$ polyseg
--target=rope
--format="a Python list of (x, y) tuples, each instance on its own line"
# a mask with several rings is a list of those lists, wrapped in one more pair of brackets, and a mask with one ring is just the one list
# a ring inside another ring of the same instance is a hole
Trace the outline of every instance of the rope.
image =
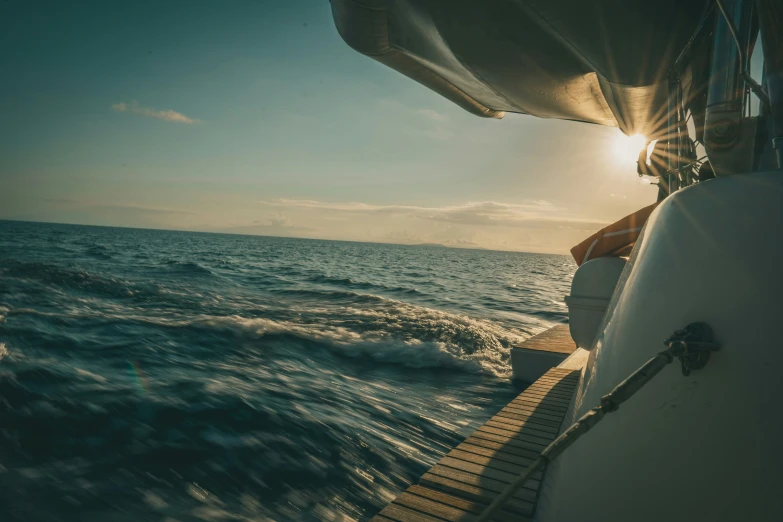
[(718, 349), (719, 345), (713, 342), (711, 328), (705, 323), (692, 323), (683, 330), (676, 331), (665, 343), (669, 348), (653, 357), (618, 385), (607, 395), (601, 398), (600, 405), (590, 410), (543, 450), (539, 458), (535, 461), (500, 494), (480, 515), (476, 522), (485, 522), (491, 519), (506, 503), (531, 477), (535, 472), (559, 456), (570, 446), (602, 420), (604, 416), (618, 410), (620, 405), (628, 400), (662, 370), (676, 359), (680, 359), (683, 375), (688, 376), (692, 370), (703, 368), (709, 358), (710, 352)]

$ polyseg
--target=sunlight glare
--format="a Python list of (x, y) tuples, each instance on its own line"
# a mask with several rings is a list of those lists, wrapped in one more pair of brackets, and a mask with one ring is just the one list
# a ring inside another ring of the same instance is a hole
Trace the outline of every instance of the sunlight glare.
[(648, 141), (644, 136), (637, 134), (631, 136), (627, 136), (620, 131), (616, 136), (613, 145), (613, 152), (615, 157), (618, 162), (624, 165), (635, 164), (638, 159), (639, 153)]

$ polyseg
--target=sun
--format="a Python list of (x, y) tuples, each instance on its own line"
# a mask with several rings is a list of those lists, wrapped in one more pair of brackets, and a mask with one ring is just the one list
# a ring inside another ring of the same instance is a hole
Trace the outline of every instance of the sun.
[(620, 132), (614, 137), (613, 148), (613, 154), (616, 160), (623, 165), (631, 165), (636, 163), (638, 159), (639, 153), (646, 144), (648, 140), (644, 136), (637, 134), (628, 136)]

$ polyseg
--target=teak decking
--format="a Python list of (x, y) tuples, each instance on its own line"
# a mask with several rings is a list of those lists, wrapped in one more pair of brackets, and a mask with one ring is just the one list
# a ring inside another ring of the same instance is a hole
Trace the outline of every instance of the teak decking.
[[(552, 368), (424, 474), (417, 485), (411, 486), (372, 519), (377, 522), (414, 522), (473, 521), (494, 498), (539, 455), (542, 450), (557, 437), (577, 384), (579, 370)], [(534, 513), (544, 470), (535, 475), (513, 498), (495, 520), (527, 522)]]
[(576, 350), (576, 345), (571, 337), (569, 325), (566, 324), (562, 325), (557, 325), (514, 346), (519, 349), (531, 350), (569, 355)]

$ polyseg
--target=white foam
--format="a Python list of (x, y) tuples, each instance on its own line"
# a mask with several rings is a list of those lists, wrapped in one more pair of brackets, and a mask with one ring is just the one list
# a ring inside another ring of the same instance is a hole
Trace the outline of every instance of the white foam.
[(261, 336), (272, 334), (291, 335), (315, 342), (326, 343), (348, 356), (365, 356), (381, 362), (399, 364), (416, 368), (445, 367), (458, 368), (468, 371), (506, 377), (509, 373), (507, 354), (509, 345), (522, 340), (524, 336), (490, 322), (383, 298), (377, 306), (364, 308), (346, 307), (324, 308), (302, 310), (301, 315), (307, 317), (307, 322), (242, 317), (237, 315), (217, 317), (203, 316), (190, 323), (229, 328), (240, 328)]
[(93, 379), (96, 381), (103, 383), (107, 382), (106, 378), (102, 376), (80, 368), (74, 367), (77, 374)]

